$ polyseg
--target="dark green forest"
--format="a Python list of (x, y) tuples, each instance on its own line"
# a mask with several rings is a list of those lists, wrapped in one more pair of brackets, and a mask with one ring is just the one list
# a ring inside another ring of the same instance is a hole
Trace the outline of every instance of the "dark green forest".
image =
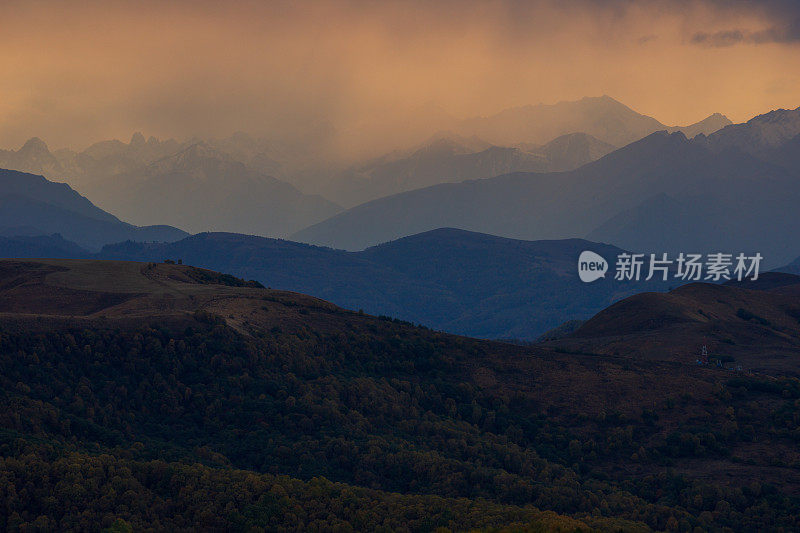
[[(490, 353), (500, 345), (437, 333), (399, 322), (340, 311), (326, 311), (339, 329), (313, 326), (321, 310), (292, 309), (308, 321), (299, 327), (252, 328), (247, 335), (225, 324), (223, 317), (199, 311), (189, 318), (142, 323), (108, 319), (5, 318), (0, 324), (0, 491), (0, 525), (11, 531), (98, 530), (120, 531), (197, 529), (246, 531), (305, 530), (388, 530), (435, 531), (506, 527), (515, 530), (790, 530), (800, 527), (800, 499), (765, 477), (726, 485), (686, 472), (685, 464), (700, 472), (704, 463), (723, 460), (735, 465), (749, 460), (730, 455), (737, 443), (783, 443), (795, 448), (800, 440), (800, 381), (741, 376), (714, 383), (710, 398), (676, 397), (637, 410), (636, 415), (546, 406), (538, 396), (511, 388), (480, 386), (465, 368), (496, 365)], [(707, 425), (675, 425), (698, 405), (717, 416)], [(295, 304), (264, 299), (264, 309)], [(798, 463), (772, 464), (796, 473)]]

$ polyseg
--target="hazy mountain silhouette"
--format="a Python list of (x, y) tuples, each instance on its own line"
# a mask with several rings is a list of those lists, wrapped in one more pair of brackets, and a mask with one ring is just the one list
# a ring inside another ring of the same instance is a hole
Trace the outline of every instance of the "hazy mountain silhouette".
[[(413, 154), (418, 150), (423, 149), (441, 134), (411, 150), (397, 150), (381, 156), (356, 161), (330, 147), (330, 125), (321, 124), (319, 129), (295, 140), (259, 139), (240, 132), (225, 138), (195, 138), (179, 141), (173, 139), (161, 140), (135, 133), (128, 143), (117, 140), (101, 141), (82, 151), (60, 149), (51, 154), (41, 139), (33, 138), (19, 150), (0, 151), (0, 167), (41, 174), (51, 179), (66, 180), (79, 191), (92, 197), (98, 184), (111, 181), (117, 176), (135, 172), (156, 161), (173, 155), (198, 143), (203, 143), (255, 171), (290, 183), (304, 191), (321, 192), (349, 206), (374, 197), (446, 181), (487, 177), (518, 170), (554, 171), (575, 168), (608, 152), (607, 145), (622, 146), (657, 130), (682, 131), (690, 137), (702, 132), (708, 134), (731, 122), (723, 116), (715, 114), (696, 124), (684, 127), (668, 127), (654, 119), (637, 113), (608, 96), (550, 105), (526, 106), (505, 110), (493, 116), (459, 120), (445, 117), (435, 108), (427, 109), (426, 126), (419, 131), (451, 130), (447, 137), (468, 148), (468, 153), (477, 153), (493, 147), (514, 148), (548, 159), (544, 164), (533, 157), (508, 150), (485, 154), (470, 165), (466, 162), (437, 162), (428, 160), (436, 154)], [(567, 153), (554, 153), (544, 146), (562, 136), (580, 134), (596, 138), (597, 149), (583, 149), (572, 140), (561, 139), (559, 148)], [(342, 182), (342, 190), (353, 190), (358, 197), (352, 199), (334, 191), (335, 182)]]
[(792, 110), (779, 109), (755, 117), (744, 123), (731, 125), (721, 129), (707, 136), (706, 143), (717, 151), (721, 151), (727, 148), (736, 148), (749, 151), (755, 155), (766, 149), (779, 147), (800, 134), (800, 108)]
[(511, 147), (493, 146), (476, 137), (466, 138), (451, 134), (440, 134), (409, 153), (389, 154), (360, 167), (344, 171), (333, 180), (324, 194), (343, 205), (351, 206), (392, 194), (438, 184), (495, 176), (519, 171), (536, 172), (571, 170), (596, 159), (612, 151), (614, 147), (583, 133), (574, 133), (559, 137), (542, 146), (527, 144)]
[(678, 126), (667, 128), (670, 133), (680, 132), (684, 134), (687, 138), (691, 139), (699, 135), (709, 135), (729, 125), (734, 124), (726, 116), (719, 113), (713, 113), (712, 115), (694, 124), (686, 126)]
[[(777, 110), (754, 118), (743, 124), (730, 125), (708, 136), (700, 135), (691, 142), (707, 149), (726, 162), (739, 161), (748, 168), (751, 176), (749, 181), (718, 182), (718, 187), (694, 196), (683, 194), (656, 194), (632, 209), (620, 213), (589, 234), (590, 239), (607, 239), (631, 248), (640, 248), (663, 242), (666, 249), (676, 249), (666, 244), (673, 239), (670, 234), (684, 234), (681, 244), (707, 250), (715, 242), (732, 250), (736, 240), (751, 251), (759, 248), (772, 249), (770, 261), (773, 266), (789, 260), (797, 250), (789, 249), (780, 254), (779, 248), (792, 241), (791, 228), (796, 222), (792, 213), (796, 210), (784, 195), (794, 199), (792, 181), (800, 178), (800, 108), (793, 110)], [(762, 169), (753, 164), (754, 159), (763, 162)], [(729, 237), (722, 237), (724, 227)], [(731, 171), (732, 177), (740, 174)]]
[(720, 153), (708, 147), (705, 138), (690, 141), (681, 133), (658, 132), (622, 148), (576, 170), (563, 173), (521, 173), (419, 189), (365, 203), (293, 235), (294, 240), (354, 250), (435, 228), (447, 226), (529, 240), (576, 237), (615, 244), (626, 249), (676, 251), (713, 251), (722, 250), (761, 251), (773, 267), (792, 260), (799, 250), (786, 250), (800, 219), (796, 206), (800, 200), (797, 173), (736, 149)]
[(38, 174), (47, 175), (60, 175), (64, 173), (64, 169), (60, 162), (49, 150), (45, 142), (37, 137), (29, 139), (18, 151), (10, 150), (0, 150), (0, 168), (5, 168)]
[(80, 187), (91, 193), (99, 185), (114, 179), (118, 175), (132, 172), (146, 164), (174, 153), (181, 149), (182, 145), (173, 139), (162, 141), (151, 136), (146, 142), (143, 136), (137, 133), (133, 135), (130, 143), (126, 144), (116, 140), (102, 141), (91, 146), (84, 151), (79, 153), (64, 151), (56, 152), (64, 167), (67, 175)]
[(585, 133), (577, 132), (560, 136), (540, 147), (525, 145), (521, 146), (524, 150), (542, 154), (548, 162), (547, 171), (566, 171), (575, 169), (600, 158), (616, 149), (616, 147), (604, 142)]
[(114, 216), (100, 209), (63, 183), (54, 183), (40, 176), (14, 171), (0, 169), (0, 234), (7, 236), (22, 235), (48, 235), (59, 233), (65, 238), (85, 247), (99, 249), (102, 245), (128, 239), (142, 241), (168, 241), (180, 239), (188, 235), (181, 230), (168, 226), (156, 226), (138, 227), (121, 221)]
[(284, 236), (306, 225), (311, 221), (319, 221), (341, 210), (338, 206), (318, 196), (305, 195), (290, 185), (252, 169), (227, 154), (201, 142), (192, 145), (179, 152), (97, 185), (93, 190), (93, 196), (99, 204), (127, 219), (137, 222), (159, 220), (197, 232), (211, 229), (274, 236)]
[(51, 152), (41, 139), (35, 137), (29, 140), (17, 151), (0, 150), (0, 167), (43, 175), (51, 179), (69, 180), (72, 186), (83, 188), (89, 186), (97, 180), (102, 180), (114, 175), (131, 170), (149, 162), (175, 152), (180, 148), (180, 143), (174, 140), (160, 141), (152, 136), (146, 141), (141, 133), (135, 133), (128, 144), (115, 140), (97, 142), (80, 153), (66, 148)]
[(280, 236), (330, 216), (339, 210), (337, 206), (318, 197), (302, 194), (289, 184), (272, 177), (268, 172), (282, 173), (282, 164), (272, 157), (280, 157), (278, 151), (267, 144), (240, 133), (224, 139), (177, 141), (170, 139), (165, 141), (135, 133), (128, 144), (114, 139), (99, 142), (80, 152), (64, 149), (51, 153), (43, 141), (34, 137), (17, 151), (0, 151), (0, 166), (22, 171), (40, 173), (52, 179), (65, 180), (100, 204), (125, 218), (141, 224), (167, 220), (195, 231), (221, 229)]
[(220, 269), (246, 279), (254, 279), (273, 288), (302, 292), (326, 299), (344, 307), (397, 317), (452, 332), (488, 338), (515, 338), (532, 339), (568, 319), (585, 318), (620, 298), (644, 290), (664, 290), (669, 284), (660, 282), (622, 283), (609, 278), (589, 284), (582, 283), (577, 276), (577, 256), (585, 249), (594, 250), (613, 262), (620, 249), (581, 240), (527, 242), (451, 229), (439, 229), (354, 253), (279, 240), (232, 234), (199, 234), (171, 244), (122, 243), (105, 247), (98, 258), (146, 261), (161, 261), (168, 258), (207, 268)]
[[(0, 257), (7, 258), (91, 258), (91, 253), (72, 242), (65, 240), (60, 234), (52, 235), (0, 236)], [(12, 228), (11, 234), (17, 234)]]
[(702, 133), (709, 133), (731, 122), (723, 116), (715, 114), (694, 125), (670, 128), (651, 117), (639, 113), (606, 95), (599, 97), (587, 97), (577, 101), (560, 102), (553, 105), (532, 105), (508, 109), (491, 116), (465, 120), (460, 126), (459, 132), (466, 135), (474, 134), (494, 144), (511, 145), (523, 142), (543, 144), (564, 134), (583, 132), (613, 146), (622, 146), (638, 140), (654, 132), (662, 130), (683, 131), (687, 136)]
[(287, 152), (286, 148), (279, 148), (276, 144), (255, 138), (243, 132), (237, 132), (229, 137), (220, 139), (207, 139), (202, 142), (226, 154), (235, 160), (241, 162), (251, 169), (278, 179), (286, 180), (288, 176), (285, 166), (290, 163), (292, 158)]
[(29, 140), (18, 150), (0, 150), (0, 167), (40, 174), (50, 178), (68, 179), (73, 186), (91, 187), (114, 176), (134, 171), (155, 161), (168, 157), (199, 143), (203, 143), (222, 152), (252, 169), (280, 178), (285, 176), (280, 159), (288, 156), (274, 145), (240, 132), (222, 139), (204, 139), (194, 138), (183, 141), (172, 139), (161, 140), (151, 136), (147, 140), (141, 132), (133, 134), (128, 144), (117, 139), (100, 141), (81, 151), (62, 149), (51, 152), (43, 141), (36, 137)]

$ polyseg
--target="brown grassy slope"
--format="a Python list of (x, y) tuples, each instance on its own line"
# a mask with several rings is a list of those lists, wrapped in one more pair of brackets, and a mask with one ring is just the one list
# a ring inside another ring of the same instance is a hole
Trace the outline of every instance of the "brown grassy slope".
[[(241, 280), (236, 280), (240, 286), (231, 286), (229, 280), (234, 278), (203, 269), (182, 265), (112, 261), (45, 259), (17, 260), (0, 260), (0, 313), (98, 318), (135, 318), (159, 316), (186, 316), (198, 310), (211, 310), (229, 300), (253, 298), (263, 295)], [(310, 305), (314, 302), (318, 305), (331, 306), (319, 300), (301, 295), (291, 297)], [(280, 291), (267, 291), (274, 295), (280, 295)]]
[(712, 357), (732, 358), (746, 370), (776, 374), (798, 374), (800, 370), (800, 277), (794, 276), (765, 274), (760, 282), (719, 285), (696, 283), (681, 287), (668, 293), (644, 293), (622, 300), (594, 316), (569, 338), (547, 343), (553, 347), (568, 350), (617, 355), (637, 359), (672, 361), (688, 364), (694, 363), (702, 345), (707, 345)]

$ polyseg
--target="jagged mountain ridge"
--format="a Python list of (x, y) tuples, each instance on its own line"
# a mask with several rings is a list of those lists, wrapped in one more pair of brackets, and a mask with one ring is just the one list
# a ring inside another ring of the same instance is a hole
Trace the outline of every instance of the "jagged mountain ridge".
[(340, 207), (317, 196), (303, 194), (291, 185), (265, 173), (264, 168), (280, 172), (280, 164), (269, 156), (264, 145), (243, 134), (220, 140), (162, 141), (136, 133), (127, 144), (117, 140), (98, 142), (81, 152), (61, 150), (52, 155), (42, 140), (32, 139), (19, 150), (0, 152), (0, 166), (42, 173), (54, 179), (67, 180), (98, 204), (128, 220), (144, 225), (156, 221), (186, 228), (191, 231), (224, 230), (281, 236), (338, 212)]
[(270, 236), (284, 236), (301, 227), (311, 220), (322, 220), (340, 211), (338, 206), (318, 196), (305, 195), (289, 184), (252, 169), (229, 155), (200, 141), (175, 154), (157, 160), (142, 168), (115, 177), (113, 181), (99, 185), (93, 193), (99, 204), (133, 221), (151, 220), (157, 217), (193, 232), (212, 230), (238, 232)]

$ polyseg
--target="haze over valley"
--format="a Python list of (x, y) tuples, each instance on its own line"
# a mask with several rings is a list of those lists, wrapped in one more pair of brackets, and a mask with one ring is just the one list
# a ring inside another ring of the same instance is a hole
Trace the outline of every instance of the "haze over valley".
[(129, 533), (141, 531), (322, 532), (800, 532), (800, 70), (800, 6), (790, 0), (570, 0), (313, 0), (305, 1), (7, 0), (2, 6), (0, 120), (0, 531)]

